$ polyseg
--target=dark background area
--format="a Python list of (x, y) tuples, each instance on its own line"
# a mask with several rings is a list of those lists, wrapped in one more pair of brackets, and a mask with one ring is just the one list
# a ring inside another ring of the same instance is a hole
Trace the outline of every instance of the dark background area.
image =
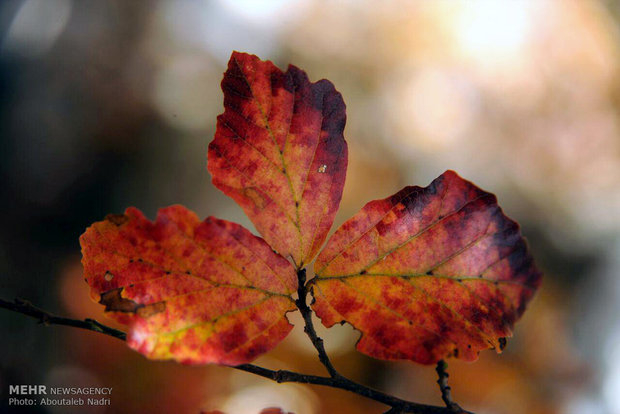
[[(254, 53), (285, 68), (290, 62), (304, 69), (313, 81), (328, 77), (345, 98), (348, 114), (349, 171), (336, 227), (372, 199), (387, 197), (407, 184), (425, 185), (448, 168), (497, 195), (506, 213), (520, 223), (546, 279), (501, 356), (487, 350), (476, 363), (449, 362), (454, 398), (476, 413), (620, 413), (616, 402), (620, 387), (620, 37), (616, 2), (530, 2), (290, 1), (134, 1), (10, 0), (0, 3), (0, 298), (24, 298), (51, 312), (75, 318), (92, 317), (111, 324), (91, 299), (81, 273), (79, 236), (91, 223), (135, 205), (153, 219), (158, 208), (179, 202), (203, 216), (213, 215), (253, 227), (234, 203), (212, 187), (206, 167), (206, 151), (215, 129), (215, 118), (223, 109), (219, 83), (232, 49)], [(91, 412), (194, 412), (218, 408), (233, 414), (256, 413), (263, 407), (276, 405), (299, 414), (331, 412), (378, 413), (382, 406), (345, 392), (298, 385), (280, 385), (223, 367), (188, 367), (169, 362), (151, 362), (112, 338), (65, 327), (45, 327), (22, 315), (0, 310), (0, 411), (5, 410), (9, 383), (113, 387), (112, 406)], [(410, 400), (440, 404), (433, 368), (407, 363), (386, 363), (366, 358), (352, 350), (358, 334), (345, 326), (320, 331), (337, 366), (353, 378)], [(322, 373), (296, 316), (291, 316), (297, 327), (279, 347), (256, 362), (267, 367)], [(71, 412), (65, 406), (49, 412)]]

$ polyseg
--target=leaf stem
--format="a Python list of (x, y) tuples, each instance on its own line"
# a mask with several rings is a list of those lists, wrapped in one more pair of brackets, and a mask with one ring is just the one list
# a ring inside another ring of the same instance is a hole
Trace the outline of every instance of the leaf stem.
[(298, 299), (296, 300), (296, 304), (304, 320), (304, 331), (310, 339), (313, 345), (318, 352), (319, 360), (325, 367), (332, 378), (340, 378), (343, 376), (337, 372), (337, 371), (331, 362), (325, 350), (323, 339), (318, 336), (314, 327), (312, 319), (312, 312), (307, 303), (307, 296), (308, 292), (306, 282), (306, 269), (302, 268), (297, 271), (298, 281)]
[(449, 374), (447, 373), (447, 369), (448, 365), (444, 360), (440, 360), (437, 364), (436, 369), (438, 376), (437, 382), (440, 388), (441, 394), (442, 399), (446, 405), (447, 408), (453, 413), (467, 413), (459, 405), (452, 400), (451, 392), (451, 388), (448, 384), (448, 380)]
[[(324, 349), (322, 340), (316, 335), (311, 320), (309, 325), (304, 314), (304, 319), (309, 327), (306, 332), (319, 352), (319, 356), (325, 359), (320, 360), (336, 374), (328, 377), (309, 375), (286, 370), (272, 370), (251, 364), (242, 364), (231, 368), (251, 373), (280, 383), (289, 382), (310, 384), (342, 389), (387, 405), (391, 407), (387, 412), (391, 414), (401, 413), (424, 414), (452, 414), (456, 413), (471, 414), (465, 411), (455, 411), (451, 408), (441, 407), (421, 404), (400, 399), (357, 383), (339, 374), (328, 359)], [(62, 325), (75, 327), (100, 333), (122, 340), (126, 340), (126, 333), (102, 324), (93, 319), (78, 320), (56, 316), (33, 305), (26, 300), (16, 299), (12, 302), (7, 301), (0, 298), (0, 307), (29, 316), (48, 326), (53, 325)], [(304, 302), (299, 311), (303, 308), (302, 313), (310, 310)], [(305, 287), (298, 292), (306, 292)], [(305, 283), (305, 270), (303, 277)], [(300, 300), (298, 306), (302, 305)]]

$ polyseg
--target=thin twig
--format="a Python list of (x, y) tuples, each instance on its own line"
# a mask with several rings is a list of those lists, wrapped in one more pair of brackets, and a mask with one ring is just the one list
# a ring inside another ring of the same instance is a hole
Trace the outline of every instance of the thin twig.
[[(400, 413), (423, 414), (452, 414), (456, 412), (449, 408), (420, 404), (400, 399), (357, 383), (341, 375), (336, 372), (336, 376), (326, 377), (310, 375), (284, 370), (272, 370), (251, 364), (242, 364), (231, 368), (254, 374), (280, 383), (291, 382), (325, 386), (345, 390), (387, 405), (392, 407), (386, 412), (392, 414)], [(126, 341), (126, 333), (102, 324), (92, 319), (77, 320), (56, 316), (33, 305), (28, 301), (17, 299), (13, 302), (0, 299), (0, 307), (35, 318), (46, 325), (64, 325), (94, 331)], [(320, 353), (327, 357), (321, 341)], [(319, 339), (314, 331), (313, 336)], [(327, 358), (328, 365), (333, 367)], [(471, 414), (464, 411), (458, 411), (462, 413)]]
[(448, 375), (447, 370), (448, 365), (443, 359), (437, 362), (436, 370), (438, 377), (437, 383), (439, 384), (442, 399), (446, 405), (447, 408), (453, 413), (467, 413), (459, 405), (452, 400), (451, 392), (451, 388), (448, 384), (449, 373)]
[(93, 319), (88, 319), (80, 320), (72, 319), (56, 316), (36, 307), (29, 302), (18, 298), (11, 302), (6, 301), (0, 298), (0, 307), (7, 309), (38, 319), (40, 323), (47, 325), (61, 325), (70, 326), (102, 333), (126, 341), (126, 333), (122, 331), (104, 325)]
[(279, 383), (290, 382), (302, 383), (326, 386), (346, 390), (368, 398), (385, 404), (391, 407), (390, 413), (444, 414), (450, 414), (453, 412), (446, 408), (415, 403), (400, 399), (362, 385), (341, 376), (337, 378), (307, 375), (285, 370), (281, 370), (275, 371), (249, 364), (245, 364), (231, 367), (271, 379)]

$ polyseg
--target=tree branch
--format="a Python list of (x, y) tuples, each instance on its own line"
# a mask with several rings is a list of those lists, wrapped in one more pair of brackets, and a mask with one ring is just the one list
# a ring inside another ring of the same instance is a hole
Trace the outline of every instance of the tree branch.
[[(326, 377), (303, 374), (286, 370), (272, 370), (251, 364), (242, 364), (231, 368), (251, 373), (280, 383), (291, 382), (318, 385), (346, 390), (392, 407), (387, 412), (391, 414), (401, 413), (422, 414), (473, 414), (462, 410), (455, 404), (461, 411), (455, 411), (449, 407), (441, 407), (415, 403), (400, 399), (357, 383), (341, 375), (334, 369), (325, 352), (322, 341), (317, 335), (310, 320), (309, 328), (306, 332), (319, 352), (319, 357), (323, 356), (322, 361), (329, 371), (328, 365), (336, 375)], [(0, 307), (38, 319), (40, 323), (47, 325), (64, 325), (89, 330), (111, 336), (121, 340), (126, 340), (126, 333), (102, 324), (92, 319), (77, 320), (56, 316), (36, 307), (29, 302), (18, 298), (13, 302), (6, 301), (0, 298)], [(305, 307), (309, 309), (303, 300)]]

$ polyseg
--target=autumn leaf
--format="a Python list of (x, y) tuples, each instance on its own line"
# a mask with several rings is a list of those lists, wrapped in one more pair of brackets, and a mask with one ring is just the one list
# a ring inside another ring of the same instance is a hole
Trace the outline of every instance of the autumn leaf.
[(501, 352), (513, 327), (541, 282), (541, 275), (535, 266), (517, 224), (502, 213), (494, 195), (483, 191), (451, 171), (447, 171), (425, 188), (407, 187), (389, 198), (370, 202), (336, 231), (317, 258), (315, 265), (316, 276), (313, 280), (314, 310), (328, 328), (339, 322), (348, 322), (362, 333), (356, 349), (370, 356), (382, 359), (407, 359), (429, 365), (449, 355), (469, 361), (475, 360), (480, 350), (492, 347)]
[(283, 256), (292, 258), (297, 267), (301, 268), (313, 259), (324, 242), (332, 224), (341, 199), (347, 167), (347, 147), (343, 134), (346, 119), (344, 102), (332, 83), (324, 79), (312, 84), (304, 72), (291, 64), (284, 73), (269, 61), (261, 61), (257, 56), (234, 52), (231, 57), (221, 85), (224, 93), (225, 112), (218, 117), (215, 137), (208, 149), (208, 168), (213, 177), (213, 184), (238, 203), (268, 243)]
[(127, 341), (130, 347), (153, 359), (173, 359), (188, 364), (211, 363), (234, 365), (248, 362), (277, 345), (292, 328), (284, 314), (296, 308), (290, 296), (297, 289), (297, 278), (292, 265), (284, 258), (274, 253), (268, 244), (239, 225), (211, 217), (201, 222), (194, 213), (181, 206), (172, 206), (159, 211), (156, 222), (148, 221), (138, 209), (130, 208), (122, 215), (110, 215), (104, 220), (93, 224), (80, 238), (86, 280), (91, 288), (91, 296), (105, 306), (109, 316), (129, 326)]

